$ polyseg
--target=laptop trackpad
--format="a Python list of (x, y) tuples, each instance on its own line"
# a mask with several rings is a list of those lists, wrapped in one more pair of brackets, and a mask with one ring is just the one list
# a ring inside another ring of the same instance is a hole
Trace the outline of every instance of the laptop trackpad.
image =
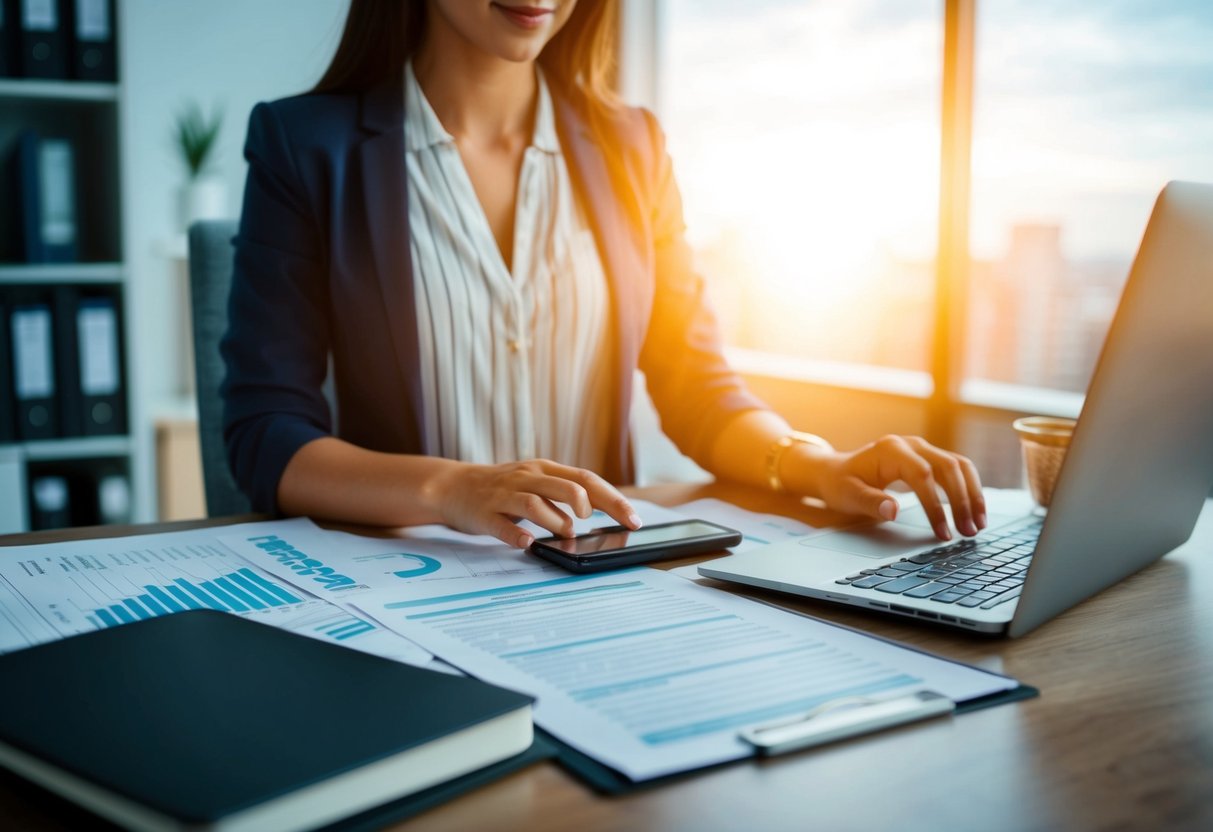
[(906, 512), (894, 522), (863, 526), (852, 530), (841, 530), (807, 538), (802, 542), (805, 546), (849, 553), (872, 558), (886, 558), (905, 554), (906, 552), (943, 544), (934, 535), (922, 509), (916, 508)]

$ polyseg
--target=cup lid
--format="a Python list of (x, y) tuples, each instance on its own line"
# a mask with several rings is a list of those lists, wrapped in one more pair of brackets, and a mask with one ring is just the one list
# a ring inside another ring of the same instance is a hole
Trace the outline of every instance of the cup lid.
[(1076, 420), (1064, 418), (1039, 416), (1029, 416), (1014, 420), (1012, 425), (1022, 438), (1048, 445), (1067, 445), (1076, 425)]

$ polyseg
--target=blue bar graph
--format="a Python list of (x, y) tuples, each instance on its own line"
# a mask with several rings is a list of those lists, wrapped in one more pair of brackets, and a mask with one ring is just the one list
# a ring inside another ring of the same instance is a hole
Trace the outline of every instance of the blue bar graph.
[(174, 586), (169, 586), (164, 588), (175, 598), (188, 609), (195, 610), (204, 608), (196, 600), (189, 596), (178, 587)]
[(241, 588), (264, 603), (272, 606), (281, 603), (281, 600), (275, 595), (271, 593), (250, 578), (240, 573), (235, 573), (230, 576), (233, 583)]
[(334, 637), (338, 640), (345, 640), (374, 630), (374, 626), (367, 624), (362, 624), (362, 625), (352, 630), (345, 631)]
[(211, 596), (203, 590), (189, 582), (182, 579), (174, 579), (174, 583), (181, 587), (187, 593), (192, 596), (205, 607), (211, 609), (219, 611), (228, 611), (228, 607)]
[(233, 597), (237, 599), (248, 607), (257, 610), (265, 609), (267, 605), (240, 588), (233, 582), (225, 578), (215, 578), (214, 584)]
[(164, 589), (151, 585), (143, 587), (149, 594), (157, 599), (166, 608), (171, 612), (179, 612), (187, 608), (168, 595)]
[[(101, 627), (111, 627), (185, 610), (208, 609), (229, 612), (241, 612), (298, 603), (303, 600), (249, 569), (243, 569), (209, 580), (200, 580), (196, 583), (178, 578), (165, 586), (146, 585), (142, 587), (145, 593), (121, 601), (106, 608), (93, 610), (94, 622)], [(336, 638), (343, 639), (374, 629), (372, 625), (346, 617), (337, 626), (326, 628), (338, 631), (329, 634)]]
[(155, 617), (135, 599), (124, 599), (124, 604), (140, 619), (146, 619)]
[(334, 636), (340, 640), (372, 630), (372, 626), (363, 622), (359, 622), (340, 629), (330, 631), (330, 635)]
[(252, 570), (247, 568), (243, 568), (228, 577), (235, 579), (239, 576), (242, 576), (263, 589), (280, 599), (280, 603), (296, 603), (302, 600), (289, 592), (270, 582)]
[(201, 586), (210, 596), (216, 599), (228, 609), (240, 612), (248, 611), (248, 607), (222, 590), (214, 583), (210, 581), (202, 581)]
[(145, 607), (153, 612), (156, 616), (167, 614), (168, 610), (149, 594), (137, 596), (137, 600), (142, 603)]
[(316, 631), (321, 632), (337, 640), (343, 640), (357, 636), (375, 629), (374, 625), (352, 617), (346, 617), (335, 623), (326, 623), (315, 628)]

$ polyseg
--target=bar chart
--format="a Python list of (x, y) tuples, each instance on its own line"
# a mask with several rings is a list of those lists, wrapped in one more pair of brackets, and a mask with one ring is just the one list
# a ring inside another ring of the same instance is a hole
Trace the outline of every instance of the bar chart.
[(287, 590), (269, 581), (249, 568), (241, 568), (210, 580), (202, 580), (196, 583), (179, 577), (162, 586), (151, 584), (143, 585), (145, 593), (123, 599), (118, 603), (94, 610), (89, 619), (98, 627), (109, 627), (188, 609), (209, 609), (228, 612), (246, 612), (297, 603), (303, 600)]
[(419, 665), (427, 664), (430, 654), (393, 632), (361, 618), (326, 600), (309, 598), (298, 603), (242, 613), (244, 617), (289, 630), (298, 634), (391, 659)]
[(189, 610), (215, 610), (244, 616), (309, 637), (414, 664), (425, 664), (431, 655), (405, 639), (325, 600), (317, 599), (250, 564), (207, 531), (198, 531), (7, 548), (0, 559), (0, 654), (69, 636)]
[(344, 641), (374, 630), (375, 626), (350, 614), (346, 614), (336, 622), (330, 622), (314, 628), (316, 632), (322, 633), (338, 641)]

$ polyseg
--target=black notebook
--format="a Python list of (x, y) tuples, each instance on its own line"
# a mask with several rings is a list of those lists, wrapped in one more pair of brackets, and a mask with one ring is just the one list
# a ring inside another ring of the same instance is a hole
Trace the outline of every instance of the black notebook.
[(295, 830), (323, 826), (523, 753), (532, 745), (531, 697), (471, 679), (413, 667), (318, 641), (225, 613), (192, 610), (124, 625), (0, 656), (0, 763), (17, 773), (127, 827), (138, 829)]

